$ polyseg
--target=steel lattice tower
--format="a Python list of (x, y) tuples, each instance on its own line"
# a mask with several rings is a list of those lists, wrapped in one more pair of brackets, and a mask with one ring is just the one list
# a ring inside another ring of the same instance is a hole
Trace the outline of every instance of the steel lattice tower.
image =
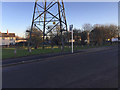
[[(31, 28), (30, 35), (30, 40), (31, 42), (31, 38), (32, 28), (34, 27), (39, 28), (37, 29), (42, 30), (43, 34), (43, 44), (44, 42), (45, 36), (49, 34), (55, 27), (59, 25), (60, 26), (60, 30), (61, 36), (63, 36), (62, 34), (67, 31), (67, 24), (66, 20), (65, 11), (63, 0), (52, 0), (47, 2), (47, 0), (43, 0), (42, 2), (38, 2), (38, 0), (35, 2), (34, 8), (33, 17)], [(64, 44), (63, 37), (61, 37), (62, 48), (64, 49)], [(44, 43), (43, 45), (43, 50), (44, 48)]]

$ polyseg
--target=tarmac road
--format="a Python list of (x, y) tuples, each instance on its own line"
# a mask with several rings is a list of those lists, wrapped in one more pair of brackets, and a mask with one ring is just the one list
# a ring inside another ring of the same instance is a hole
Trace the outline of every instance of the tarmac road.
[(65, 55), (47, 58), (43, 58), (44, 60), (38, 62), (34, 62), (30, 63), (17, 65), (3, 68), (3, 88), (117, 88), (118, 86), (118, 48), (114, 46), (106, 50), (100, 50), (95, 52), (83, 53), (84, 54), (78, 53)]

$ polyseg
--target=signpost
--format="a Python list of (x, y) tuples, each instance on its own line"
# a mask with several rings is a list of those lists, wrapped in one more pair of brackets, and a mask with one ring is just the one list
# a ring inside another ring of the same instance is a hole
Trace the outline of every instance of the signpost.
[(70, 25), (70, 32), (72, 32), (71, 35), (72, 33), (71, 37), (72, 35), (72, 42), (71, 40), (72, 46), (72, 54), (73, 52), (73, 25)]

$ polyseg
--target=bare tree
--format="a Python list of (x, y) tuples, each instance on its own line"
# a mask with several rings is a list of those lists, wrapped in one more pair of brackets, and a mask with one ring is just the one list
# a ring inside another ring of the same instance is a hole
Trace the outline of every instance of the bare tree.
[(87, 23), (82, 26), (82, 27), (84, 31), (89, 31), (89, 33), (92, 29), (92, 25), (88, 23)]
[(87, 32), (87, 44), (91, 43), (90, 42), (90, 38), (89, 35), (92, 29), (93, 29), (91, 24), (88, 23), (83, 25), (83, 30)]
[(90, 36), (91, 40), (95, 42), (100, 45), (105, 43), (107, 41), (105, 40), (112, 39), (114, 36), (115, 38), (118, 34), (117, 35), (118, 29), (119, 28), (115, 25), (109, 24), (111, 25), (98, 25), (93, 27), (95, 28), (91, 31)]
[[(42, 36), (42, 31), (37, 29), (37, 28), (34, 27), (32, 31), (31, 38), (31, 43), (34, 48), (37, 49), (42, 42), (43, 42), (42, 38), (43, 34)], [(26, 32), (26, 37), (29, 42), (30, 33), (28, 32)], [(30, 28), (27, 30), (30, 31)]]

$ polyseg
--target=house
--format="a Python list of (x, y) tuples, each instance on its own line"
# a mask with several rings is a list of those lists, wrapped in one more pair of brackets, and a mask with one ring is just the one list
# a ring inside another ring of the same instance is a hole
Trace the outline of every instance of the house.
[(6, 45), (4, 46), (13, 45), (15, 44), (16, 36), (15, 38), (15, 33), (8, 33), (8, 31), (7, 29), (7, 33), (1, 33), (0, 31), (0, 45), (4, 45), (2, 46)]

